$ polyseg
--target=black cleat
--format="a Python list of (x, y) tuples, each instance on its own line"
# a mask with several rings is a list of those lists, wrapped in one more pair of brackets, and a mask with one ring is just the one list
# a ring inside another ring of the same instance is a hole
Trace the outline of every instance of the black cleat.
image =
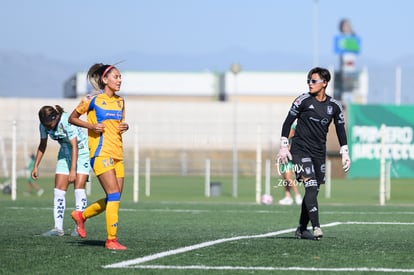
[(300, 226), (296, 229), (295, 234), (295, 238), (298, 239), (302, 239), (313, 240), (315, 239), (312, 233), (306, 229), (304, 230), (301, 229)]

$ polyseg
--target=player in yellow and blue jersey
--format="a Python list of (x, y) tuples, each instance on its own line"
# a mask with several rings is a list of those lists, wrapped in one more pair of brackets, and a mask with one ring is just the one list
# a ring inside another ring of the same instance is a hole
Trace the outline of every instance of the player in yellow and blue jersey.
[[(99, 200), (88, 206), (83, 213), (72, 212), (72, 217), (76, 223), (78, 232), (82, 238), (86, 238), (86, 231), (84, 227), (84, 222), (88, 219), (106, 211), (106, 217), (107, 239), (105, 245), (106, 249), (119, 250), (126, 250), (127, 248), (119, 243), (117, 237), (119, 205), (124, 182), (124, 173), (123, 150), (122, 134), (130, 128), (125, 121), (125, 112), (124, 99), (115, 93), (119, 91), (122, 82), (119, 70), (114, 65), (105, 65), (101, 63), (97, 63), (90, 68), (87, 75), (89, 80), (96, 91), (83, 98), (79, 104), (71, 114), (69, 121), (74, 124), (88, 129), (88, 139), (90, 151), (90, 159), (91, 165), (100, 183), (106, 194), (106, 197)], [(87, 114), (87, 121), (79, 119), (83, 114)]]
[[(60, 148), (57, 159), (54, 194), (54, 221), (55, 227), (51, 230), (43, 234), (43, 236), (64, 236), (63, 222), (66, 205), (65, 195), (70, 183), (74, 182), (75, 204), (75, 213), (82, 213), (87, 204), (85, 186), (89, 175), (90, 167), (88, 155), (89, 153), (87, 139), (86, 135), (81, 128), (71, 125), (68, 121), (68, 115), (58, 104), (54, 107), (50, 106), (44, 106), (40, 109), (39, 114), (40, 124), (39, 128), (40, 134), (40, 141), (31, 173), (31, 177), (36, 180), (39, 178), (38, 167), (46, 150), (48, 137), (56, 141), (60, 144)], [(77, 235), (75, 230), (71, 235)]]

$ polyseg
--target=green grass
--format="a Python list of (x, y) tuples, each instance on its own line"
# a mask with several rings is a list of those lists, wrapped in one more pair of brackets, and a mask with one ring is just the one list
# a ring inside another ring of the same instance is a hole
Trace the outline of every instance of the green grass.
[[(40, 182), (47, 192), (41, 197), (34, 196), (26, 197), (21, 194), (25, 189), (25, 179), (18, 180), (17, 201), (11, 201), (10, 195), (0, 194), (0, 274), (248, 274), (284, 274), (288, 272), (294, 274), (349, 274), (384, 274), (379, 271), (395, 271), (401, 269), (414, 271), (413, 254), (414, 241), (412, 237), (414, 212), (413, 203), (414, 185), (408, 180), (396, 180), (392, 182), (391, 200), (387, 201), (385, 206), (379, 206), (378, 191), (379, 180), (334, 180), (330, 199), (326, 199), (323, 186), (319, 195), (321, 220), (324, 237), (321, 241), (295, 240), (290, 230), (296, 228), (299, 212), (299, 206), (255, 205), (255, 178), (239, 178), (238, 198), (232, 197), (232, 179), (224, 177), (211, 180), (222, 182), (222, 196), (204, 198), (204, 179), (200, 177), (172, 177), (152, 177), (151, 196), (146, 198), (144, 188), (140, 188), (140, 203), (132, 202), (132, 179), (128, 178), (121, 203), (119, 236), (120, 242), (128, 246), (129, 250), (114, 252), (103, 249), (106, 237), (104, 214), (87, 221), (88, 236), (85, 240), (68, 235), (74, 226), (69, 214), (74, 204), (72, 185), (67, 193), (67, 208), (64, 225), (67, 234), (63, 237), (43, 237), (39, 235), (52, 227), (53, 179), (46, 179)], [(172, 254), (125, 268), (103, 268), (105, 266), (167, 251)], [(104, 196), (100, 186), (94, 178), (91, 194), (88, 198), (89, 202)], [(181, 253), (173, 253), (177, 249), (221, 239), (217, 244), (207, 245)], [(283, 191), (281, 187), (276, 187), (271, 190), (276, 201), (282, 197)], [(267, 235), (262, 234), (279, 231), (286, 232)], [(140, 181), (140, 187), (144, 185), (143, 177)]]

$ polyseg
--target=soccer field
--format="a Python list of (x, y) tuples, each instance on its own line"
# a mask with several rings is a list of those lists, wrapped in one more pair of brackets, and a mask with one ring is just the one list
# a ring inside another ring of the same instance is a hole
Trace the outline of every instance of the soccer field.
[[(104, 215), (97, 216), (86, 223), (87, 239), (69, 236), (74, 225), (69, 215), (74, 203), (73, 189), (68, 190), (65, 223), (66, 236), (60, 237), (42, 237), (41, 234), (53, 226), (52, 209), (52, 178), (40, 182), (46, 190), (42, 197), (21, 195), (24, 189), (24, 180), (18, 183), (18, 199), (12, 202), (9, 195), (0, 194), (0, 221), (1, 227), (0, 274), (265, 274), (309, 274), (355, 274), (414, 273), (414, 241), (411, 235), (414, 229), (413, 184), (407, 180), (392, 181), (391, 197), (386, 206), (379, 206), (377, 180), (334, 180), (330, 199), (324, 198), (324, 186), (320, 194), (320, 216), (324, 237), (319, 241), (298, 240), (293, 237), (299, 214), (299, 206), (255, 205), (254, 178), (240, 178), (238, 198), (231, 197), (231, 178), (220, 179), (223, 188), (221, 196), (204, 198), (203, 179), (195, 177), (153, 177), (150, 197), (144, 196), (144, 190), (140, 190), (140, 200), (137, 204), (132, 201), (132, 180), (128, 179), (121, 203), (119, 235), (119, 241), (129, 247), (127, 251), (110, 251), (103, 248), (106, 237)], [(95, 180), (89, 202), (104, 195)], [(282, 197), (283, 189), (273, 188), (272, 192), (276, 201)]]

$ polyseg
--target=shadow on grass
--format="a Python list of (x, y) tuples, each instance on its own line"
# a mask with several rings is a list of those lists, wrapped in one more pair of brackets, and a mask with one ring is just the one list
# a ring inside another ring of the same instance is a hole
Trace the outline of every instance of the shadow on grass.
[(323, 241), (325, 239), (336, 239), (336, 237), (327, 237), (325, 236), (320, 239), (321, 240), (316, 240), (312, 238), (304, 238), (298, 239), (294, 236), (272, 236), (274, 237), (269, 237), (266, 239), (274, 239), (289, 240), (306, 241)]
[(75, 246), (91, 246), (98, 247), (96, 246), (103, 247), (105, 246), (105, 241), (99, 240), (79, 240), (75, 241), (67, 242)]

